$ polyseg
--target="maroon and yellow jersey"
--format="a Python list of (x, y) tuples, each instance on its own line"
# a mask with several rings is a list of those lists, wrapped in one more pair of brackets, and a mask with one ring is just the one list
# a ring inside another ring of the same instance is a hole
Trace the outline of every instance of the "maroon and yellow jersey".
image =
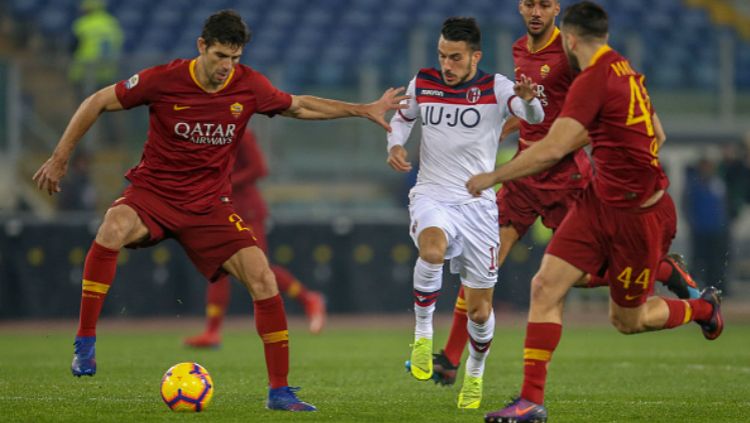
[(176, 205), (194, 213), (206, 213), (224, 196), (230, 196), (232, 191), (229, 175), (234, 165), (237, 146), (251, 116), (256, 112), (272, 116), (289, 108), (291, 104), (291, 96), (275, 88), (265, 76), (245, 65), (236, 65), (220, 90), (214, 93), (207, 92), (200, 84), (195, 74), (196, 60), (179, 59), (167, 64), (146, 69), (115, 85), (116, 96), (125, 109), (145, 104), (149, 105), (149, 130), (140, 163), (128, 171), (126, 177), (134, 186), (148, 189)]
[[(555, 28), (552, 36), (546, 45), (535, 51), (531, 50), (528, 35), (523, 36), (514, 43), (513, 52), (516, 80), (520, 80), (522, 74), (533, 80), (537, 85), (537, 95), (544, 109), (545, 117), (541, 124), (530, 124), (521, 120), (520, 139), (518, 146), (518, 154), (529, 147), (528, 143), (538, 141), (545, 137), (552, 124), (561, 111), (566, 95), (575, 75), (569, 64), (563, 48), (559, 29)], [(591, 176), (591, 165), (586, 153), (582, 149), (568, 155), (551, 168), (539, 174), (524, 178), (520, 181), (536, 188), (549, 190), (579, 188), (586, 186)]]
[(597, 171), (593, 179), (595, 192), (602, 201), (616, 207), (637, 207), (657, 191), (668, 187), (668, 180), (658, 160), (658, 146), (653, 121), (654, 112), (644, 82), (645, 76), (633, 70), (628, 60), (605, 44), (593, 57), (591, 63), (576, 79), (571, 87), (560, 116), (572, 118), (579, 122), (588, 130), (592, 146), (592, 157)]

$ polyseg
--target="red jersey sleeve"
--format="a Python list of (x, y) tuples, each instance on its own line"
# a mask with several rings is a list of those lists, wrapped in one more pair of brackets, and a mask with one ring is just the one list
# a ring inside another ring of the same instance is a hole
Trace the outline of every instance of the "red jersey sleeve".
[(139, 72), (127, 79), (119, 82), (115, 86), (115, 92), (119, 101), (126, 110), (140, 105), (149, 104), (157, 98), (159, 84), (154, 81), (158, 81), (159, 71), (164, 66), (156, 66)]
[(273, 86), (269, 80), (263, 75), (257, 72), (257, 77), (254, 82), (257, 102), (257, 112), (269, 116), (273, 116), (286, 110), (291, 107), (292, 99), (291, 95), (280, 90)]
[(567, 95), (561, 112), (559, 118), (566, 117), (573, 118), (587, 128), (594, 122), (605, 103), (605, 98), (606, 90), (602, 88), (607, 84), (606, 69), (597, 66), (588, 68), (577, 77), (573, 82)]

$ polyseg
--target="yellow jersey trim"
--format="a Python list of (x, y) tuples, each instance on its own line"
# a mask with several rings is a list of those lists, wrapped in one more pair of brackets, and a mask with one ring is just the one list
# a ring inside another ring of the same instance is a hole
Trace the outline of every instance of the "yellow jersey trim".
[(601, 46), (594, 55), (591, 59), (589, 66), (593, 66), (598, 61), (601, 56), (608, 52), (612, 50), (610, 46), (606, 44), (602, 46)]
[(545, 49), (551, 45), (556, 39), (559, 35), (560, 34), (560, 30), (556, 27), (555, 27), (552, 35), (545, 45), (540, 48), (537, 50), (533, 50), (530, 44), (530, 38), (527, 37), (527, 48), (530, 53), (534, 54), (539, 52)]
[(205, 92), (210, 94), (217, 93), (224, 89), (228, 85), (232, 79), (235, 72), (235, 68), (233, 67), (229, 75), (224, 83), (217, 91), (213, 92), (208, 91), (199, 81), (196, 75), (195, 71), (197, 59), (192, 59), (189, 65), (189, 72), (191, 77), (194, 82), (199, 88)]

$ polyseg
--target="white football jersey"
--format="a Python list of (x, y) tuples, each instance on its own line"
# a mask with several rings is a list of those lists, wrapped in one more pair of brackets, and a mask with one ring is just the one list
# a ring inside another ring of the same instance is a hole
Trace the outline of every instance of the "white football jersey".
[[(494, 170), (500, 132), (506, 119), (512, 114), (530, 123), (540, 123), (544, 118), (544, 112), (538, 99), (527, 102), (516, 96), (513, 89), (514, 83), (501, 74), (489, 74), (479, 71), (473, 79), (457, 86), (448, 86), (443, 81), (440, 71), (433, 69), (422, 69), (410, 83), (406, 92), (411, 98), (407, 101), (409, 107), (398, 111), (391, 120), (392, 132), (388, 134), (388, 151), (395, 145), (405, 145), (417, 117), (422, 125), (422, 134), (417, 182), (411, 192), (422, 194), (446, 204), (463, 204), (476, 200), (467, 191), (465, 184), (474, 175)], [(481, 196), (494, 202), (495, 195), (493, 189), (486, 189)]]

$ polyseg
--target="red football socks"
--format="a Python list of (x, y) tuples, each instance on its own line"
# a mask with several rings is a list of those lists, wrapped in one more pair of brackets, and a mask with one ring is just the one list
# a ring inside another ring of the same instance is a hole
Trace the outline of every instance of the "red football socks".
[(207, 333), (219, 333), (229, 304), (230, 298), (231, 284), (228, 276), (224, 275), (214, 282), (209, 283), (206, 294), (206, 299)]
[(88, 251), (84, 265), (82, 287), (82, 292), (79, 321), (77, 336), (96, 336), (96, 325), (109, 289), (114, 279), (119, 251), (104, 247), (94, 241)]
[(529, 322), (527, 326), (524, 353), (524, 379), (521, 392), (521, 397), (537, 404), (543, 404), (548, 365), (553, 353), (557, 346), (561, 337), (562, 325), (555, 323), (535, 323)]
[(278, 294), (273, 297), (262, 300), (254, 301), (255, 326), (264, 344), (264, 351), (270, 386), (273, 389), (289, 385), (287, 379), (289, 364), (288, 332), (286, 316), (281, 296)]
[(683, 300), (666, 298), (662, 297), (669, 309), (669, 316), (663, 328), (668, 329), (680, 326), (688, 323), (692, 321), (705, 321), (711, 318), (713, 310), (713, 306), (705, 300), (699, 299)]
[(463, 285), (461, 287), (454, 308), (452, 324), (448, 339), (446, 343), (444, 351), (446, 356), (454, 366), (459, 364), (463, 352), (467, 343), (469, 336), (467, 326), (468, 320), (466, 304)]

